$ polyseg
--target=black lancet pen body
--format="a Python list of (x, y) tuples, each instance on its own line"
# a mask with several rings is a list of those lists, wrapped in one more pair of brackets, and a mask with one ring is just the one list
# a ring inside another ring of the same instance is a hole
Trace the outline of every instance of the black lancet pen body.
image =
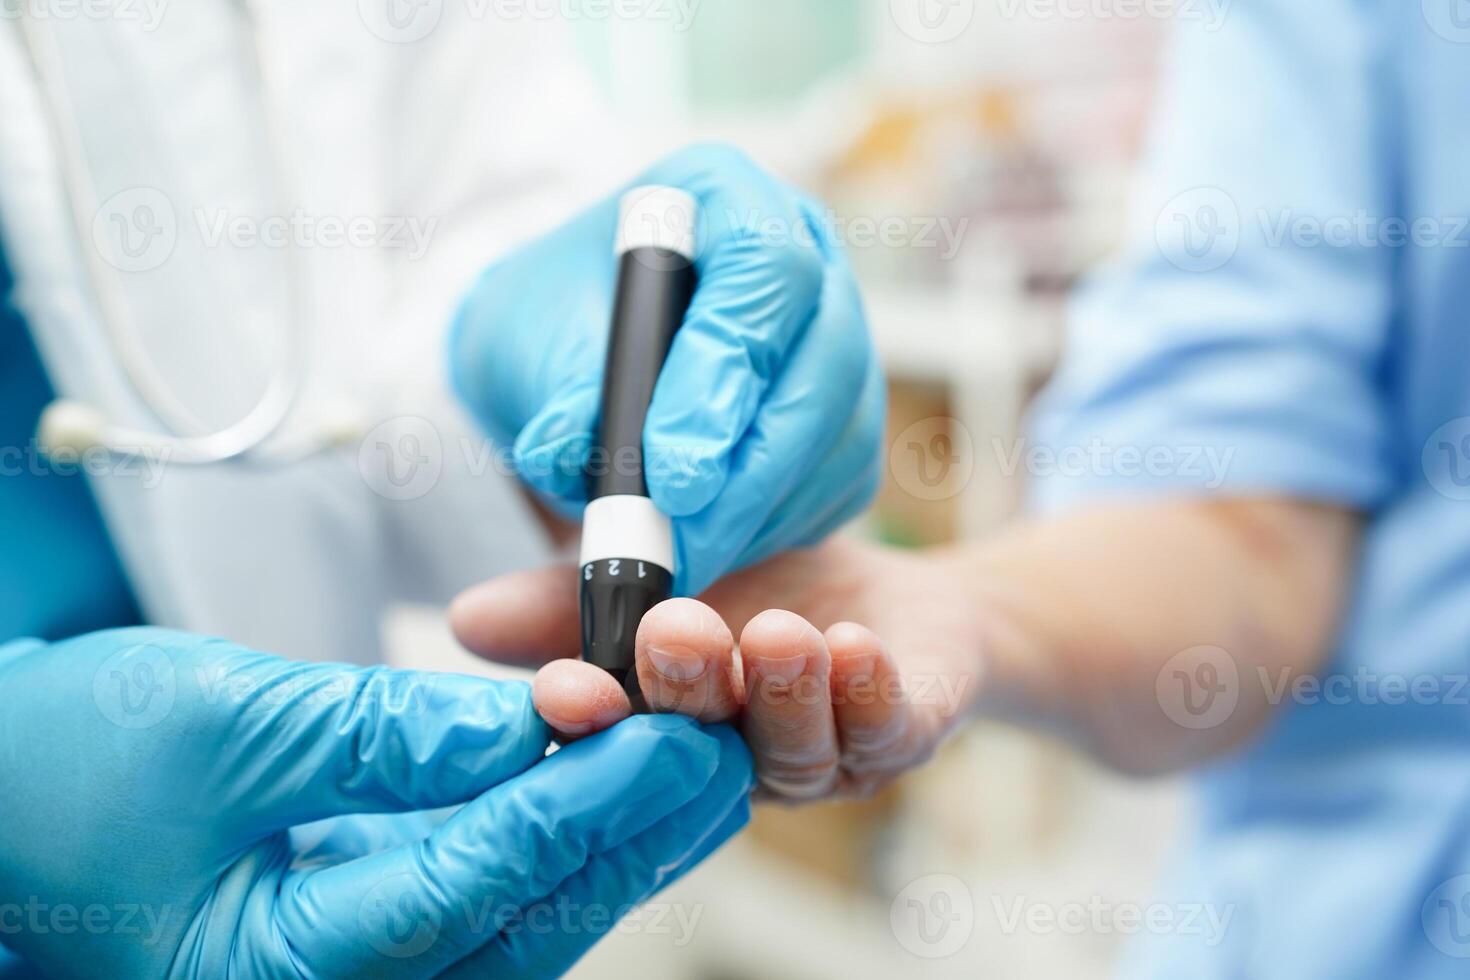
[(672, 188), (640, 187), (623, 196), (618, 240), (619, 272), (605, 369), (600, 421), (587, 472), (589, 502), (584, 517), (581, 557), (581, 618), (584, 660), (608, 670), (633, 695), (638, 691), (634, 664), (636, 631), (648, 610), (671, 596), (676, 568), (671, 523), (649, 500), (643, 446), (644, 426), (658, 377), (693, 296), (696, 279), (693, 263), (696, 204), (690, 195)]

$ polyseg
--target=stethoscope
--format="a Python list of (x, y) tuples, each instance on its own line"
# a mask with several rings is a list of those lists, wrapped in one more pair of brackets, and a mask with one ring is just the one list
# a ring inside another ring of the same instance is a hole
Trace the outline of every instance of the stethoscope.
[[(109, 266), (90, 239), (90, 224), (83, 216), (96, 212), (100, 205), (83, 152), (54, 37), (35, 19), (22, 12), (18, 20), (44, 110), (49, 117), (63, 180), (67, 205), (96, 300), (105, 338), (131, 388), (160, 425), (162, 432), (117, 425), (96, 407), (73, 399), (59, 399), (45, 409), (37, 432), (38, 445), (53, 455), (63, 450), (78, 454), (100, 450), (121, 457), (148, 457), (179, 465), (204, 466), (236, 461), (276, 464), (293, 462), (358, 442), (362, 427), (349, 411), (316, 424), (298, 438), (264, 449), (294, 415), (308, 369), (308, 329), (301, 262), (288, 260), (287, 288), (290, 311), (284, 333), (284, 366), (274, 374), (254, 408), (225, 428), (209, 431), (166, 385), (139, 339), (120, 289), (118, 271)], [(255, 65), (260, 79), (270, 177), (278, 190), (287, 187), (287, 171), (271, 116), (272, 70), (259, 36), (260, 13), (253, 0), (238, 4), (250, 23)]]

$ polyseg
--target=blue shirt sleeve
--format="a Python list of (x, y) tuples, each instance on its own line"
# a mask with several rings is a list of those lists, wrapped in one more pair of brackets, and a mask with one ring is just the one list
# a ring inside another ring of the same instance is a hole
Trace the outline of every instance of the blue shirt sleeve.
[(51, 640), (109, 627), (135, 625), (141, 621), (140, 613), (80, 464), (51, 463), (38, 449), (34, 436), (41, 412), (54, 396), (25, 324), (9, 300), (13, 285), (4, 255), (0, 251), (0, 597), (0, 643), (22, 636)]
[(1186, 21), (1177, 26), (1148, 162), (1134, 196), (1128, 247), (1117, 263), (1079, 293), (1070, 315), (1067, 358), (1031, 420), (1035, 502), (1045, 510), (1105, 494), (1284, 494), (1369, 509), (1381, 503), (1396, 482), (1387, 376), (1391, 351), (1394, 249), (1381, 246), (1385, 220), (1395, 214), (1396, 177), (1387, 67), (1393, 35), (1376, 0), (1235, 0), (1219, 25)]

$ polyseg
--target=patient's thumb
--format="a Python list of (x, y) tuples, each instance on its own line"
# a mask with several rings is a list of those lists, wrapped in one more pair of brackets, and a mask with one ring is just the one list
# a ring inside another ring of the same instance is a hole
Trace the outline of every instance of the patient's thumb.
[(465, 591), (452, 602), (449, 612), (451, 626), (458, 640), (469, 650), (488, 659), (513, 665), (536, 666), (557, 659), (580, 655), (579, 597), (577, 571), (573, 565), (559, 565), (537, 570), (511, 574), (484, 582)]

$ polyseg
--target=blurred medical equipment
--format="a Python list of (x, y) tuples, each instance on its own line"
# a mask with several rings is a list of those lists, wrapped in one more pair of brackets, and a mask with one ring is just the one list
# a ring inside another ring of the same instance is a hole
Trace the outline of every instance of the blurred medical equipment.
[[(91, 231), (86, 215), (97, 212), (99, 204), (72, 111), (58, 52), (42, 21), (20, 5), (18, 20), (37, 85), (49, 115), (70, 212), (108, 343), (130, 385), (164, 430), (157, 433), (113, 424), (97, 408), (76, 400), (60, 399), (47, 408), (39, 424), (38, 443), (49, 451), (65, 449), (77, 454), (98, 446), (118, 455), (166, 454), (170, 464), (207, 465), (242, 459), (275, 463), (288, 463), (357, 442), (361, 428), (348, 410), (316, 424), (297, 440), (268, 453), (262, 448), (291, 419), (309, 367), (307, 353), (311, 318), (304, 313), (303, 264), (288, 255), (287, 290), (290, 309), (282, 330), (286, 361), (274, 375), (256, 405), (238, 421), (210, 433), (164, 383), (138, 336), (116, 280), (119, 274), (89, 242)], [(281, 142), (279, 121), (272, 115), (272, 98), (280, 93), (266, 48), (260, 41), (261, 13), (255, 0), (241, 0), (240, 7), (262, 88), (264, 155), (278, 194), (284, 195), (290, 175)]]

